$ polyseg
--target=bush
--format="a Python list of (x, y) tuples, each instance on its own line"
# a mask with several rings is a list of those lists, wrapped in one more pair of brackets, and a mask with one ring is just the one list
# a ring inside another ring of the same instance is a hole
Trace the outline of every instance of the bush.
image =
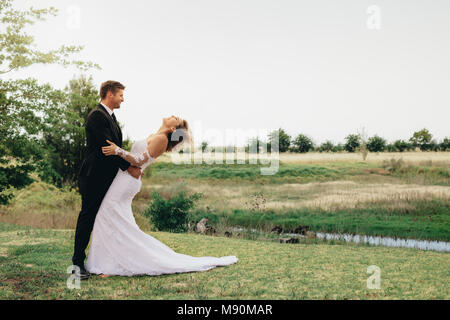
[(194, 206), (196, 201), (202, 197), (202, 193), (196, 193), (188, 197), (183, 190), (167, 200), (164, 200), (160, 193), (155, 191), (151, 193), (152, 198), (150, 206), (144, 211), (144, 215), (150, 218), (150, 220), (159, 231), (166, 231), (179, 233), (188, 231), (188, 224), (191, 215), (190, 211)]
[(390, 160), (383, 160), (382, 167), (388, 171), (391, 172), (398, 172), (405, 173), (408, 167), (401, 157), (400, 159), (391, 158)]

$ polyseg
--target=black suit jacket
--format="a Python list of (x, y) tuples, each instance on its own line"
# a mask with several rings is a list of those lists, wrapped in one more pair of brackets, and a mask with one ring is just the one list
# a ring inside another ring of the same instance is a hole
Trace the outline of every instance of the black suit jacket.
[(131, 164), (118, 156), (105, 156), (102, 152), (102, 147), (110, 145), (105, 140), (113, 141), (117, 146), (122, 147), (122, 132), (118, 125), (101, 104), (98, 104), (88, 115), (85, 127), (87, 143), (87, 148), (83, 162), (79, 172), (79, 177), (91, 177), (97, 179), (104, 179), (105, 183), (111, 182), (117, 173), (118, 167), (125, 172)]

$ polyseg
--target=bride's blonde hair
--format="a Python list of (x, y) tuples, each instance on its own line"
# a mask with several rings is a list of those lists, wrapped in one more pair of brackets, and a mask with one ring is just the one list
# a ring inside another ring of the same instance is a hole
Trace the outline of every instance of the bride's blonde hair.
[(176, 152), (183, 148), (183, 146), (187, 145), (193, 146), (193, 140), (191, 131), (188, 122), (184, 119), (181, 125), (176, 127), (176, 130), (172, 133), (168, 133), (168, 140), (169, 140), (166, 151), (170, 152), (172, 151)]

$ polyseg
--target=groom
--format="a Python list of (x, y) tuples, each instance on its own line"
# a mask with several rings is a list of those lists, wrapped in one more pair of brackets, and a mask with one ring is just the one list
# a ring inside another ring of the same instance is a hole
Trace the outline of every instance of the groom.
[(84, 280), (89, 278), (90, 274), (85, 268), (84, 264), (85, 256), (85, 250), (88, 244), (98, 210), (104, 197), (119, 169), (126, 171), (136, 179), (142, 174), (140, 168), (134, 167), (120, 157), (116, 156), (108, 157), (103, 155), (101, 147), (109, 145), (106, 140), (112, 141), (121, 148), (122, 144), (122, 133), (113, 111), (120, 108), (121, 103), (124, 101), (123, 92), (125, 88), (121, 83), (114, 81), (107, 81), (102, 84), (100, 90), (101, 103), (94, 108), (89, 114), (86, 123), (86, 128), (87, 150), (79, 174), (79, 188), (82, 198), (82, 207), (78, 219), (75, 233), (74, 252), (72, 259), (73, 265), (80, 267), (80, 278)]

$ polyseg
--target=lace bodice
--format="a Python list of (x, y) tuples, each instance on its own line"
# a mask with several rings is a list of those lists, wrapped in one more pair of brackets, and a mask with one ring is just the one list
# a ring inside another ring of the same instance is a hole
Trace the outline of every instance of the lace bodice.
[[(146, 139), (144, 139), (142, 140), (136, 141), (133, 145), (131, 151), (132, 154), (139, 155), (143, 154), (146, 151), (147, 147), (147, 143)], [(150, 157), (148, 161), (144, 163), (141, 167), (142, 171), (144, 171), (147, 166), (156, 160), (155, 158)]]

